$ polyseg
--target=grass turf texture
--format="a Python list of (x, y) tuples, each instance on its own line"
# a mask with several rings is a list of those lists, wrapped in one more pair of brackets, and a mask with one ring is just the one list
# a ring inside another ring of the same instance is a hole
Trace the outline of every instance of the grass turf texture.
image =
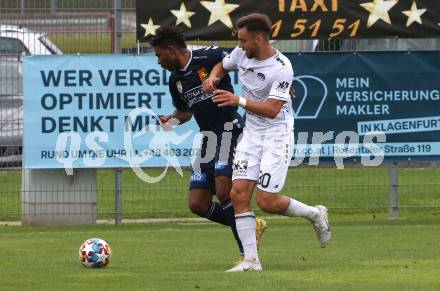
[[(116, 226), (104, 225), (73, 227), (28, 227), (0, 226), (0, 246), (2, 250), (0, 285), (2, 290), (87, 290), (288, 290), (435, 290), (440, 288), (438, 242), (440, 238), (440, 215), (418, 216), (391, 221), (382, 215), (331, 215), (333, 242), (325, 249), (320, 248), (309, 223), (302, 219), (268, 219), (269, 229), (263, 238), (260, 255), (264, 269), (263, 273), (244, 273), (228, 274), (223, 272), (239, 258), (229, 229), (212, 223), (197, 223), (193, 222), (134, 224)], [(106, 269), (85, 269), (78, 260), (78, 249), (81, 242), (90, 237), (101, 237), (112, 245), (112, 261)]]
[[(69, 33), (65, 32), (53, 33), (49, 33), (48, 36), (60, 49), (65, 54), (112, 54), (112, 41), (111, 32), (100, 32)], [(135, 54), (137, 45), (135, 32), (123, 32), (121, 35), (121, 48), (123, 52), (126, 49), (131, 49), (131, 54)], [(214, 44), (224, 47), (228, 47), (232, 48), (236, 46), (238, 42), (234, 41), (219, 41)], [(213, 44), (207, 41), (187, 41), (187, 45), (193, 45), (208, 46)], [(142, 46), (147, 46), (146, 43), (142, 43)]]
[[(372, 208), (386, 213), (389, 201), (389, 169), (385, 167), (375, 168), (347, 168), (343, 170), (339, 170), (332, 168), (290, 168), (282, 193), (293, 197), (308, 204), (323, 204), (330, 208), (333, 213), (356, 212), (370, 212)], [(195, 217), (187, 210), (188, 187), (190, 171), (184, 171), (184, 177), (180, 177), (174, 170), (169, 170), (165, 178), (158, 183), (154, 184), (145, 183), (136, 176), (131, 169), (123, 169), (122, 176), (123, 218), (183, 217)], [(440, 168), (399, 168), (399, 207), (422, 207), (415, 210), (419, 210), (425, 207), (438, 207), (440, 203), (440, 183), (438, 179), (440, 172)], [(19, 220), (21, 211), (21, 171), (10, 172), (0, 172), (0, 220)], [(115, 174), (113, 170), (99, 170), (97, 178), (98, 219), (110, 219), (114, 217)], [(149, 169), (145, 171), (151, 176), (159, 176), (163, 169)]]

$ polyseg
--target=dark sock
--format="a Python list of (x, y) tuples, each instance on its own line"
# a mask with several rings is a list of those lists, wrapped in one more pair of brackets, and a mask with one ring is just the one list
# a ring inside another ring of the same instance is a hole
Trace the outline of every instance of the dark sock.
[(220, 204), (215, 202), (212, 202), (211, 206), (207, 213), (203, 216), (206, 218), (214, 222), (219, 223), (226, 226), (230, 226), (230, 219), (227, 217), (225, 212)]
[(231, 229), (238, 246), (239, 250), (241, 256), (244, 256), (244, 250), (240, 239), (237, 232), (236, 226), (234, 209), (231, 201), (229, 200), (222, 204), (225, 217), (229, 220), (229, 225)]

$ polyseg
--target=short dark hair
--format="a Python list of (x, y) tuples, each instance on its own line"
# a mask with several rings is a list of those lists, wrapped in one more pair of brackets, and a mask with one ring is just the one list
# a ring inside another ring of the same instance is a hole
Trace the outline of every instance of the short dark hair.
[(272, 23), (268, 16), (264, 14), (257, 13), (253, 13), (242, 17), (237, 20), (236, 25), (236, 30), (238, 30), (242, 28), (246, 28), (249, 31), (254, 31), (263, 32), (269, 34), (270, 34), (272, 27)]
[(156, 30), (156, 34), (150, 38), (149, 43), (152, 47), (161, 47), (174, 46), (180, 48), (186, 48), (185, 38), (179, 28), (174, 26), (164, 26), (166, 27), (161, 27)]

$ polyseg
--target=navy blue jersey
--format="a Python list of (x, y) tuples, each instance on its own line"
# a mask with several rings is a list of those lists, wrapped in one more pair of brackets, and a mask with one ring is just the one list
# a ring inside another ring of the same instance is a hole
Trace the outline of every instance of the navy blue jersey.
[[(192, 51), (191, 59), (184, 69), (172, 72), (169, 81), (169, 88), (173, 101), (173, 105), (179, 110), (192, 112), (201, 131), (215, 131), (213, 132), (223, 131), (225, 122), (230, 122), (239, 123), (242, 127), (242, 121), (240, 116), (237, 112), (237, 107), (228, 106), (222, 107), (218, 107), (212, 100), (213, 94), (204, 92), (202, 88), (202, 82), (208, 78), (209, 73), (216, 64), (222, 61), (223, 55), (223, 49), (211, 46), (206, 48)], [(221, 80), (217, 87), (221, 89), (233, 92), (233, 89), (229, 75), (227, 73)]]

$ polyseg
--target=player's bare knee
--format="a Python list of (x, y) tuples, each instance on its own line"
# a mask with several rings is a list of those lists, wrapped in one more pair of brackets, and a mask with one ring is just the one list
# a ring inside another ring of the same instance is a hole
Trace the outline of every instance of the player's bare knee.
[(238, 197), (238, 193), (236, 189), (234, 188), (232, 188), (230, 192), (230, 197), (233, 204), (234, 204), (234, 202), (237, 198)]
[(190, 196), (189, 203), (189, 208), (191, 212), (199, 216), (201, 216), (203, 217), (206, 212), (207, 212), (210, 205), (205, 202), (206, 201), (202, 201), (195, 199), (191, 199), (191, 197)]
[(231, 189), (230, 196), (233, 204), (237, 204), (242, 202), (245, 201), (246, 195), (246, 193), (242, 190), (244, 189), (234, 188), (234, 187)]
[(240, 190), (240, 189), (236, 187), (232, 187), (230, 193), (231, 198), (233, 197), (231, 196), (237, 197), (241, 191)]

